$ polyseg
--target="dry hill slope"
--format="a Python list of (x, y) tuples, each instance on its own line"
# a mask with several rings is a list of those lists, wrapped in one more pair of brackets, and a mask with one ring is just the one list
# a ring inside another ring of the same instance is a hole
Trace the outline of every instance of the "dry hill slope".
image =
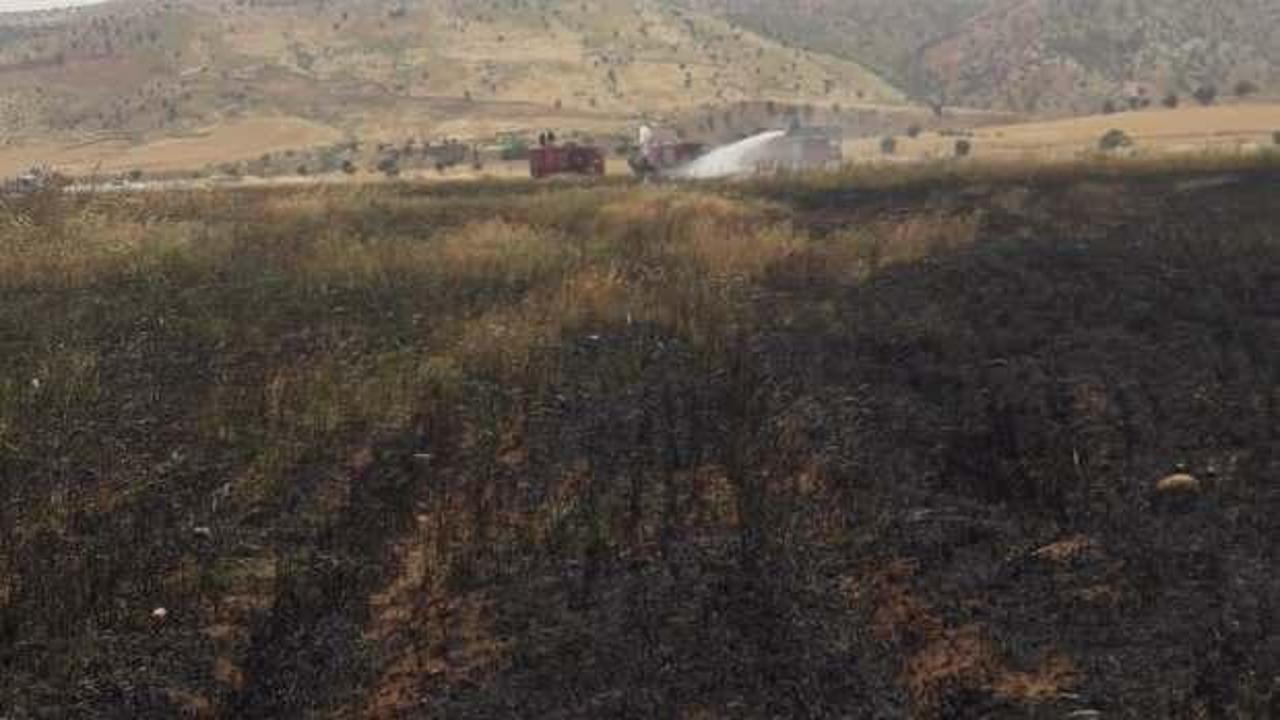
[(1011, 109), (1021, 112), (1093, 112), (1106, 100), (1124, 100), (1136, 82), (1153, 93), (1188, 93), (1203, 85), (1213, 85), (1225, 93), (1243, 81), (1265, 90), (1275, 89), (1280, 78), (1280, 6), (1268, 0), (1226, 0), (1210, 3), (1187, 0), (953, 0), (804, 0), (788, 12), (764, 0), (688, 0), (689, 6), (730, 18), (746, 27), (874, 66), (920, 97), (945, 97), (950, 103)]
[(8, 143), (115, 135), (127, 140), (198, 130), (244, 117), (290, 117), (329, 126), (352, 136), (396, 138), (439, 135), (481, 136), (505, 129), (552, 125), (591, 131), (616, 126), (643, 113), (662, 114), (746, 100), (855, 105), (900, 102), (899, 92), (854, 62), (786, 47), (714, 18), (647, 1), (601, 0), (521, 0), (506, 2), (300, 0), (148, 3), (123, 0), (69, 12), (4, 16), (0, 30), (0, 121), (9, 131)]

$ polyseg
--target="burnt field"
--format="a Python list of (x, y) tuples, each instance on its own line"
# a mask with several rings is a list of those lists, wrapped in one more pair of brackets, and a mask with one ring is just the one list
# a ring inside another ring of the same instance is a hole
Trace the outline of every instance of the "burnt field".
[[(1067, 718), (1280, 718), (1280, 485), (1280, 174), (1268, 167), (1192, 172), (918, 180), (857, 192), (834, 182), (679, 187), (446, 184), (16, 198), (0, 212), (0, 717), (737, 718)], [(1190, 492), (1158, 494), (1156, 482), (1177, 471), (1196, 476)]]

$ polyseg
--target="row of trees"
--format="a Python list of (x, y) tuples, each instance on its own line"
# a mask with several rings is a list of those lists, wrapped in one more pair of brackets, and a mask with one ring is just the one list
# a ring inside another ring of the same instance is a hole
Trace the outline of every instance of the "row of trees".
[[(1202, 106), (1211, 106), (1219, 99), (1219, 88), (1215, 85), (1210, 83), (1198, 86), (1191, 93), (1191, 97)], [(1260, 87), (1254, 82), (1247, 80), (1243, 80), (1236, 83), (1233, 88), (1233, 92), (1236, 97), (1243, 99), (1254, 95), (1260, 92)], [(1152, 103), (1151, 98), (1140, 92), (1125, 99), (1129, 109), (1134, 110), (1149, 107)], [(1170, 109), (1179, 107), (1182, 100), (1181, 96), (1176, 92), (1170, 91), (1160, 101), (1163, 106)], [(1108, 99), (1103, 104), (1102, 110), (1106, 115), (1119, 111), (1120, 105), (1114, 100)]]
[[(954, 157), (961, 158), (968, 157), (972, 152), (973, 148), (972, 141), (962, 138), (955, 141), (953, 148)], [(880, 150), (882, 154), (891, 155), (896, 153), (898, 146), (898, 139), (894, 136), (886, 136), (880, 140)], [(908, 136), (914, 138), (918, 136), (919, 131), (917, 126), (912, 126), (908, 131)], [(916, 131), (913, 135), (912, 130)]]

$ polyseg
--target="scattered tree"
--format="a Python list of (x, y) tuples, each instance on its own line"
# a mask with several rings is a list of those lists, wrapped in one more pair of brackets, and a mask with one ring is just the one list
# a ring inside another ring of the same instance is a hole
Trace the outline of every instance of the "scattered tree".
[(1193, 93), (1193, 97), (1202, 105), (1207, 106), (1211, 105), (1216, 101), (1218, 93), (1216, 86), (1209, 84), (1199, 86)]
[(896, 153), (897, 142), (895, 137), (891, 136), (886, 136), (881, 140), (880, 149), (883, 154), (890, 155)]
[(1133, 141), (1124, 131), (1117, 129), (1113, 129), (1105, 133), (1099, 141), (1099, 148), (1104, 151), (1110, 151), (1125, 147), (1129, 147), (1133, 145)]
[(1280, 146), (1280, 130), (1273, 132), (1272, 138), (1275, 145)]
[[(948, 89), (946, 80), (936, 71), (926, 65), (921, 57), (909, 69), (907, 82), (909, 87), (914, 91), (914, 95), (933, 112), (936, 117), (942, 118), (948, 101)], [(856, 92), (859, 98), (863, 98), (864, 92), (860, 90)]]
[(356, 171), (356, 167), (354, 163), (349, 159), (342, 161), (341, 170), (345, 175), (354, 175)]
[(956, 157), (961, 157), (961, 158), (969, 156), (972, 150), (972, 146), (970, 141), (965, 139), (956, 140), (954, 152)]
[(1176, 93), (1170, 92), (1163, 98), (1162, 103), (1166, 108), (1173, 109), (1178, 107), (1180, 103), (1180, 96)]
[(386, 177), (391, 178), (398, 177), (400, 173), (400, 169), (396, 157), (385, 157), (378, 163), (377, 167), (378, 171), (382, 172)]
[(907, 128), (906, 133), (910, 138), (917, 138), (921, 134), (922, 130), (921, 126), (917, 124), (912, 124)]
[(1113, 114), (1117, 112), (1117, 106), (1113, 100), (1108, 99), (1103, 103), (1102, 110), (1102, 114)]
[(1254, 82), (1247, 80), (1242, 80), (1235, 84), (1234, 90), (1235, 96), (1242, 98), (1258, 93), (1260, 89)]

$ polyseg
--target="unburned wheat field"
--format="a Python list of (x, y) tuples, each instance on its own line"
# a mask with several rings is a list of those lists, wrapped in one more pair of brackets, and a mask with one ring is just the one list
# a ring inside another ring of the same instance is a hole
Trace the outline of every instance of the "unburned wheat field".
[[(1056, 718), (1091, 709), (1108, 718), (1280, 717), (1280, 579), (1275, 575), (1280, 492), (1280, 176), (1271, 162), (1250, 167), (924, 179), (859, 190), (827, 177), (720, 186), (550, 185), (510, 182), (92, 195), (41, 194), (6, 200), (0, 215), (0, 716), (8, 718), (656, 718)], [(1196, 475), (1200, 492), (1170, 500), (1154, 490), (1175, 469)]]

